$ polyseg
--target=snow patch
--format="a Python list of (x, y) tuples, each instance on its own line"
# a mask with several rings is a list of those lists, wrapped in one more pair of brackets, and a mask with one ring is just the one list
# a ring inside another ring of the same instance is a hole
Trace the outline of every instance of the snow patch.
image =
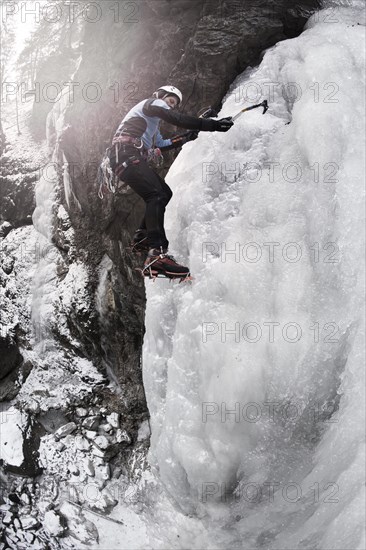
[(1, 405), (0, 416), (0, 458), (6, 462), (6, 464), (14, 466), (21, 466), (24, 460), (23, 449), (23, 436), (26, 426), (27, 416), (13, 406), (7, 406)]

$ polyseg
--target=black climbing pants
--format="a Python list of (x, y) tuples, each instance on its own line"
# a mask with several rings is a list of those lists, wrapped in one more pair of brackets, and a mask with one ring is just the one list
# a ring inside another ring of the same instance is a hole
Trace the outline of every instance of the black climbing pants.
[[(146, 206), (145, 213), (140, 225), (140, 229), (146, 229), (150, 248), (159, 248), (168, 249), (168, 242), (164, 228), (164, 220), (165, 208), (172, 196), (172, 191), (163, 179), (153, 170), (149, 166), (137, 149), (129, 145), (119, 145), (118, 156), (118, 163), (116, 157), (116, 149), (114, 145), (110, 152), (110, 160), (112, 169), (119, 177), (123, 181), (129, 185), (145, 202)], [(122, 163), (132, 156), (138, 157), (139, 164), (131, 164), (123, 170)]]

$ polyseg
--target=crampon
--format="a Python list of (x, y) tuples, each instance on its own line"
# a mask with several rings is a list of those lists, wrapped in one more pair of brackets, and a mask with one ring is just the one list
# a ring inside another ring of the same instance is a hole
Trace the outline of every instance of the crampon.
[(177, 280), (180, 282), (187, 282), (193, 280), (187, 267), (179, 265), (173, 257), (165, 253), (161, 254), (154, 254), (153, 256), (150, 252), (146, 260), (143, 268), (137, 270), (145, 277), (155, 280), (158, 278), (165, 278), (170, 280)]
[(137, 268), (136, 269), (142, 276), (151, 279), (154, 283), (157, 278), (165, 279), (169, 279), (169, 281), (177, 281), (180, 283), (191, 282), (195, 279), (190, 275), (190, 273), (182, 275), (173, 275), (165, 273), (160, 273), (156, 271)]

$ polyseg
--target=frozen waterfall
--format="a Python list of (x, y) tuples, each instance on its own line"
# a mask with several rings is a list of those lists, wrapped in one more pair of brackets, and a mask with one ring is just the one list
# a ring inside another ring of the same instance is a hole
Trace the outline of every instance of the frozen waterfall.
[(172, 500), (185, 513), (201, 518), (207, 532), (197, 539), (196, 519), (178, 526), (167, 518), (164, 531), (154, 531), (155, 538), (176, 548), (363, 548), (362, 522), (364, 499), (360, 484), (363, 468), (364, 369), (363, 361), (364, 245), (364, 77), (365, 55), (364, 13), (359, 7), (322, 10), (313, 17), (300, 37), (281, 42), (266, 52), (260, 66), (239, 76), (226, 97), (220, 117), (233, 115), (243, 107), (268, 99), (270, 109), (264, 117), (258, 109), (242, 116), (227, 134), (201, 133), (196, 142), (185, 145), (166, 178), (175, 194), (167, 209), (167, 233), (172, 251), (180, 262), (189, 266), (195, 279), (192, 285), (147, 282), (147, 330), (144, 347), (144, 379), (152, 422), (150, 461)]

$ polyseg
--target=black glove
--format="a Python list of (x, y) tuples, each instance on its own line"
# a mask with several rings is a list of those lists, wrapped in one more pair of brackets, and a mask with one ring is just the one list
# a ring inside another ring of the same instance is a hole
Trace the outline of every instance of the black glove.
[(173, 144), (176, 149), (176, 147), (180, 147), (189, 141), (191, 141), (197, 139), (198, 135), (198, 131), (193, 130), (179, 136), (172, 138), (172, 146)]
[(216, 131), (225, 132), (229, 130), (233, 125), (232, 117), (227, 117), (219, 120), (207, 119), (202, 119), (202, 128), (200, 128), (204, 131)]
[(218, 121), (217, 122), (218, 126), (217, 131), (225, 132), (229, 130), (234, 124), (232, 117), (226, 117), (222, 119), (221, 119)]
[(186, 138), (186, 142), (191, 141), (192, 141), (198, 138), (198, 133), (200, 133), (196, 130), (194, 130), (189, 132), (188, 132), (185, 137)]

